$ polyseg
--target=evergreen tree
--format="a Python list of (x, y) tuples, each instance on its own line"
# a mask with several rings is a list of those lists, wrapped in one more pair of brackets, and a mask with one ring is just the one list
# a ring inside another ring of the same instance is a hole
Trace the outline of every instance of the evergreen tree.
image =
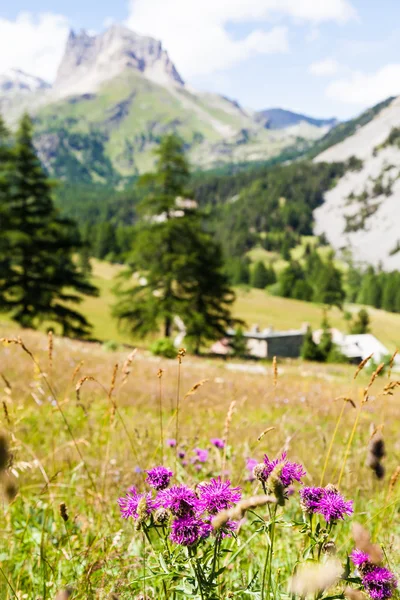
[(234, 336), (230, 339), (230, 346), (232, 350), (233, 356), (242, 358), (246, 356), (247, 352), (247, 341), (244, 335), (243, 329), (240, 327), (238, 327), (235, 332)]
[(189, 172), (182, 143), (176, 136), (170, 135), (163, 139), (157, 151), (157, 164), (155, 174), (143, 176), (141, 183), (147, 193), (138, 206), (138, 212), (142, 218), (135, 231), (133, 250), (128, 260), (129, 266), (123, 276), (132, 280), (132, 274), (136, 274), (138, 278), (134, 285), (126, 289), (121, 283), (116, 289), (119, 299), (114, 308), (114, 315), (128, 326), (131, 331), (143, 336), (158, 329), (162, 322), (164, 337), (171, 337), (174, 316), (179, 316), (184, 320), (188, 336), (192, 341), (197, 352), (205, 339), (213, 339), (224, 334), (227, 327), (234, 323), (229, 308), (235, 298), (224, 273), (220, 248), (202, 228), (201, 216), (196, 209), (180, 204), (178, 213), (177, 198), (184, 196), (189, 177)]
[(319, 350), (318, 345), (314, 342), (313, 337), (312, 331), (310, 327), (308, 327), (306, 332), (301, 350), (301, 356), (304, 360), (313, 361), (320, 361), (321, 357), (321, 354)]
[(354, 323), (351, 324), (350, 333), (353, 334), (364, 334), (369, 333), (370, 329), (369, 330), (370, 320), (369, 315), (366, 309), (361, 309), (358, 313), (357, 318)]
[(365, 273), (362, 278), (361, 285), (357, 299), (357, 303), (373, 306), (377, 308), (380, 308), (382, 304), (382, 286), (380, 277), (375, 273), (374, 269), (371, 265)]
[(345, 297), (345, 294), (342, 283), (342, 273), (334, 266), (333, 258), (329, 257), (327, 262), (322, 263), (323, 266), (320, 270), (315, 279), (314, 292), (313, 300), (330, 306), (335, 306), (342, 308)]
[(269, 270), (267, 269), (262, 261), (258, 261), (255, 265), (252, 272), (251, 277), (251, 287), (259, 289), (264, 289), (270, 282), (270, 277)]
[(32, 123), (26, 114), (22, 119), (16, 137), (16, 143), (11, 156), (12, 164), (8, 194), (2, 197), (0, 211), (3, 217), (0, 222), (1, 254), (5, 249), (9, 257), (10, 274), (0, 279), (0, 296), (5, 298), (7, 307), (13, 319), (25, 327), (35, 327), (43, 321), (61, 324), (63, 334), (81, 336), (87, 334), (90, 328), (86, 318), (70, 306), (81, 301), (81, 294), (95, 295), (97, 291), (77, 268), (72, 258), (74, 253), (80, 250), (81, 244), (77, 229), (71, 221), (59, 218), (51, 198), (52, 186), (42, 168), (36, 154), (32, 139)]
[(304, 279), (304, 272), (300, 264), (296, 261), (291, 261), (287, 267), (282, 271), (279, 278), (280, 290), (281, 296), (290, 298), (293, 297), (293, 292), (295, 288), (296, 282)]
[(9, 133), (0, 114), (0, 310), (8, 310), (8, 304), (5, 296), (6, 288), (6, 282), (10, 279), (12, 274), (11, 265), (11, 253), (8, 241), (5, 235), (1, 235), (9, 226), (9, 221), (7, 212), (8, 200), (10, 193), (12, 166), (12, 152)]
[(321, 337), (318, 346), (322, 362), (326, 362), (334, 346), (332, 339), (331, 329), (325, 311), (324, 314), (321, 325), (322, 331)]
[(399, 287), (395, 277), (391, 274), (386, 274), (383, 285), (382, 296), (382, 302), (381, 307), (385, 310), (391, 312), (396, 312), (397, 304), (397, 296)]

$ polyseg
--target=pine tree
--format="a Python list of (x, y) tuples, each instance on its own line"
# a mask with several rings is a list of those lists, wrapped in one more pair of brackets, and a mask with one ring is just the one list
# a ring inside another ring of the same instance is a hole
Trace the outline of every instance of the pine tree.
[(185, 324), (188, 336), (197, 352), (205, 339), (213, 339), (224, 334), (228, 326), (235, 322), (230, 315), (230, 306), (235, 298), (224, 271), (221, 251), (210, 235), (203, 230), (200, 213), (190, 205), (177, 205), (177, 198), (184, 196), (189, 177), (189, 172), (181, 140), (171, 135), (163, 139), (157, 152), (156, 174), (143, 176), (141, 183), (147, 193), (137, 209), (142, 218), (136, 229), (133, 250), (128, 260), (129, 266), (123, 275), (130, 280), (135, 273), (138, 279), (132, 287), (124, 288), (122, 282), (116, 289), (119, 299), (114, 308), (114, 315), (129, 327), (130, 331), (143, 336), (151, 332), (158, 331), (162, 322), (164, 337), (171, 337), (174, 316), (180, 316)]
[(11, 266), (11, 251), (6, 236), (1, 234), (9, 225), (7, 210), (11, 183), (12, 161), (12, 152), (9, 133), (1, 116), (0, 117), (0, 310), (8, 310), (7, 298), (5, 297), (6, 283), (10, 278), (12, 273)]
[(242, 358), (246, 356), (247, 352), (247, 341), (242, 328), (238, 327), (235, 332), (234, 336), (230, 340), (230, 347), (232, 350), (233, 356)]
[(313, 361), (320, 361), (321, 355), (318, 346), (314, 341), (312, 331), (310, 327), (308, 327), (306, 332), (301, 350), (301, 356), (304, 360)]
[(255, 265), (252, 272), (251, 277), (251, 287), (259, 289), (264, 289), (270, 282), (269, 272), (262, 261), (258, 261)]
[(351, 324), (350, 331), (351, 334), (364, 334), (369, 333), (370, 329), (369, 330), (370, 321), (369, 314), (366, 309), (362, 309), (358, 312), (357, 319)]
[(326, 312), (325, 311), (323, 317), (321, 325), (322, 331), (320, 341), (318, 347), (322, 361), (326, 362), (334, 346), (332, 339), (331, 329), (327, 317)]
[(52, 185), (48, 180), (36, 154), (32, 138), (32, 122), (26, 114), (22, 119), (16, 137), (16, 143), (12, 153), (12, 164), (9, 190), (7, 196), (2, 198), (1, 212), (6, 216), (0, 223), (0, 236), (3, 245), (9, 253), (11, 273), (0, 282), (0, 293), (6, 300), (7, 308), (11, 313), (12, 318), (24, 327), (35, 327), (43, 321), (60, 324), (64, 335), (84, 336), (91, 330), (85, 317), (71, 307), (82, 299), (80, 294), (95, 295), (97, 291), (77, 268), (73, 260), (73, 253), (79, 251), (81, 244), (76, 226), (70, 221), (59, 217), (54, 207), (51, 196)]
[(304, 279), (304, 272), (300, 264), (296, 261), (291, 261), (287, 267), (282, 271), (279, 278), (280, 290), (281, 295), (284, 297), (292, 298), (295, 287), (297, 281), (300, 281)]

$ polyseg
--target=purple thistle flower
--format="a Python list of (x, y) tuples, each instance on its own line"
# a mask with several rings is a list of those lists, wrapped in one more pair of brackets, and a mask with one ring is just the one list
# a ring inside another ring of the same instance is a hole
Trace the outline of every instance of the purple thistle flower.
[(281, 465), (281, 472), (279, 476), (283, 486), (285, 488), (292, 484), (294, 481), (301, 482), (302, 477), (306, 475), (306, 472), (301, 464), (288, 461), (286, 452), (284, 452), (279, 459), (271, 460), (265, 454), (264, 461), (265, 467), (262, 475), (265, 482), (277, 465)]
[(357, 567), (360, 573), (363, 586), (364, 586), (365, 590), (373, 600), (384, 600), (392, 597), (394, 591), (397, 587), (398, 583), (393, 573), (386, 568), (377, 565), (371, 562), (368, 554), (357, 549), (354, 549), (351, 555), (351, 558), (353, 562)]
[(186, 546), (190, 546), (196, 543), (210, 534), (212, 530), (212, 526), (199, 518), (187, 515), (174, 520), (171, 526), (171, 531), (170, 538), (174, 543)]
[(312, 514), (317, 511), (319, 503), (321, 499), (325, 492), (325, 489), (321, 487), (305, 487), (300, 490), (301, 504), (304, 511), (310, 514)]
[(343, 520), (346, 515), (351, 515), (353, 512), (353, 501), (346, 501), (342, 495), (338, 491), (330, 489), (326, 489), (318, 505), (317, 512), (321, 514), (325, 519), (328, 522), (336, 521), (340, 519)]
[(194, 451), (196, 453), (196, 457), (194, 457), (193, 462), (196, 462), (197, 460), (202, 463), (203, 463), (207, 462), (209, 453), (208, 450), (205, 449), (195, 448)]
[(151, 493), (138, 493), (134, 486), (129, 488), (125, 496), (126, 497), (120, 497), (117, 501), (119, 505), (121, 513), (122, 518), (127, 519), (131, 517), (139, 519), (138, 508), (140, 502), (144, 497), (146, 500), (146, 511), (148, 515), (155, 507), (154, 503), (152, 499)]
[(351, 554), (351, 559), (354, 564), (358, 567), (363, 567), (361, 566), (369, 562), (369, 558), (368, 554), (357, 549), (354, 549)]
[(393, 573), (386, 568), (373, 565), (373, 568), (366, 573), (362, 578), (362, 582), (366, 591), (373, 600), (384, 600), (392, 597), (394, 589), (397, 588), (397, 582)]
[(207, 511), (211, 514), (215, 514), (230, 507), (241, 499), (241, 491), (239, 487), (233, 488), (231, 486), (231, 482), (228, 480), (224, 482), (219, 476), (217, 479), (213, 479), (208, 483), (203, 483), (198, 486), (199, 500), (199, 508), (201, 512)]
[(158, 466), (146, 471), (147, 475), (146, 481), (150, 486), (159, 491), (164, 489), (168, 487), (170, 480), (174, 473), (169, 469), (162, 466)]
[(225, 443), (223, 439), (219, 438), (213, 438), (209, 441), (217, 448), (220, 449), (224, 449), (225, 445)]
[(180, 459), (184, 459), (186, 455), (186, 452), (184, 450), (180, 450), (178, 453), (178, 456)]
[(181, 517), (194, 514), (198, 509), (199, 501), (194, 491), (185, 485), (175, 485), (168, 489), (162, 490), (158, 495), (156, 501), (157, 507), (161, 506), (164, 508), (168, 509), (176, 516)]
[(166, 442), (167, 446), (172, 447), (170, 448), (176, 447), (176, 439), (172, 438), (171, 439), (167, 439)]
[(345, 500), (343, 496), (333, 487), (327, 486), (326, 488), (318, 487), (306, 487), (300, 490), (301, 504), (304, 511), (310, 514), (318, 513), (324, 517), (327, 522), (331, 522), (344, 519), (346, 515), (351, 515), (353, 512), (353, 502)]

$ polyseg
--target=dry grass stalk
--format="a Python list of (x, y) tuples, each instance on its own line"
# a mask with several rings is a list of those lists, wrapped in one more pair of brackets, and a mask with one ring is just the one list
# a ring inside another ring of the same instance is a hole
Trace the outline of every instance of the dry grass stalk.
[(371, 436), (368, 445), (367, 464), (373, 471), (378, 479), (382, 479), (384, 477), (385, 471), (384, 467), (381, 462), (385, 455), (385, 444), (382, 432), (382, 425), (377, 427), (373, 427)]
[(49, 368), (51, 369), (53, 365), (53, 353), (54, 343), (53, 336), (53, 332), (50, 330), (48, 333), (48, 356)]
[(290, 588), (291, 592), (302, 597), (320, 592), (329, 588), (337, 582), (341, 575), (342, 571), (342, 567), (340, 562), (330, 558), (326, 563), (310, 563), (300, 566), (291, 581)]
[(9, 415), (8, 408), (6, 403), (4, 399), (2, 402), (2, 403), (4, 415), (6, 420), (9, 426), (10, 424), (11, 426), (11, 421)]
[(374, 564), (379, 565), (383, 560), (383, 553), (379, 545), (375, 544), (371, 542), (370, 534), (363, 526), (356, 522), (354, 522), (352, 526), (352, 532), (355, 543), (356, 548), (363, 552), (367, 553), (369, 557), (369, 561)]
[(344, 592), (345, 596), (348, 600), (366, 600), (367, 596), (359, 590), (354, 590), (352, 589), (353, 588), (347, 587)]
[(388, 377), (390, 380), (392, 370), (393, 368), (395, 358), (398, 353), (398, 349), (396, 348), (392, 356), (391, 357), (389, 364)]
[(277, 357), (275, 356), (274, 355), (272, 364), (273, 368), (273, 384), (275, 388), (276, 388), (278, 381), (278, 374)]
[(225, 422), (224, 432), (223, 439), (226, 445), (229, 434), (230, 427), (234, 411), (236, 404), (236, 400), (232, 401), (229, 407), (227, 415)]
[(96, 379), (92, 376), (85, 376), (81, 378), (76, 385), (75, 389), (76, 393), (77, 402), (80, 402), (80, 391), (85, 382), (90, 381), (94, 381), (95, 383)]
[(241, 520), (247, 511), (268, 504), (276, 504), (277, 501), (275, 496), (267, 495), (256, 495), (258, 496), (253, 496), (247, 499), (242, 500), (232, 508), (227, 510), (222, 511), (215, 516), (212, 521), (212, 525), (214, 529), (219, 529), (225, 525), (230, 520)]
[(182, 362), (182, 360), (186, 353), (186, 349), (184, 348), (180, 348), (178, 352), (177, 357), (179, 364), (183, 363)]
[(137, 353), (137, 349), (135, 348), (128, 356), (123, 365), (122, 369), (123, 379), (122, 377), (121, 387), (125, 385), (131, 372), (131, 366), (134, 359)]
[(80, 371), (84, 363), (84, 362), (82, 359), (77, 365), (74, 370), (71, 379), (72, 384)]
[(364, 393), (363, 402), (367, 402), (368, 400), (368, 393), (375, 380), (379, 375), (383, 369), (384, 369), (385, 365), (384, 363), (380, 363), (377, 368), (372, 374), (371, 378), (367, 386), (364, 390)]
[(67, 588), (63, 590), (60, 590), (56, 595), (55, 600), (69, 600), (72, 596), (73, 592), (72, 588)]
[(373, 353), (370, 354), (370, 355), (361, 361), (356, 370), (353, 379), (355, 380), (359, 374), (364, 368), (373, 355)]
[(266, 428), (257, 438), (258, 443), (265, 435), (271, 431), (276, 429), (277, 428), (273, 427), (274, 426)]
[(201, 387), (207, 382), (210, 380), (208, 379), (203, 379), (192, 386), (192, 388), (185, 394), (184, 399), (184, 400), (190, 396), (191, 396)]
[(400, 386), (400, 380), (395, 380), (397, 381), (390, 381), (384, 388), (382, 395), (386, 396), (387, 395), (393, 396), (395, 389)]
[(7, 379), (3, 373), (0, 373), (0, 376), (4, 383), (5, 383), (6, 389), (7, 389), (11, 390), (12, 388), (10, 383), (8, 379)]
[(340, 396), (334, 399), (334, 401), (337, 401), (342, 400), (346, 403), (350, 403), (353, 407), (354, 408), (356, 408), (356, 405), (354, 401), (350, 397), (344, 396)]
[(113, 397), (113, 393), (115, 389), (115, 385), (119, 366), (117, 362), (114, 367), (110, 386), (108, 394), (108, 398), (111, 403), (111, 420), (113, 420), (115, 416), (116, 410), (116, 402), (114, 398)]
[(388, 491), (389, 496), (391, 495), (397, 482), (400, 478), (400, 466), (397, 466), (390, 479), (389, 486), (389, 493)]
[(70, 519), (69, 518), (67, 507), (65, 503), (61, 503), (59, 507), (60, 515), (62, 519), (66, 522)]

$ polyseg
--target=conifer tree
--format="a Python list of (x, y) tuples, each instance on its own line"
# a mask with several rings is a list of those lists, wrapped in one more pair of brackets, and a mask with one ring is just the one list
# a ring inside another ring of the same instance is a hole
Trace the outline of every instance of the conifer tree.
[(10, 273), (0, 281), (0, 293), (5, 299), (6, 306), (14, 320), (24, 327), (36, 327), (40, 322), (56, 323), (60, 324), (64, 335), (84, 336), (91, 330), (86, 318), (71, 306), (81, 301), (81, 294), (95, 295), (97, 291), (77, 268), (73, 260), (73, 253), (79, 250), (81, 245), (77, 229), (73, 222), (60, 218), (54, 207), (51, 195), (52, 187), (37, 157), (32, 138), (32, 122), (26, 114), (21, 120), (11, 158), (10, 186), (6, 195), (1, 198), (1, 212), (5, 218), (0, 221), (0, 237), (3, 246), (10, 258)]
[(321, 361), (321, 354), (319, 350), (318, 345), (314, 342), (311, 327), (308, 327), (305, 335), (301, 350), (301, 356), (304, 360), (313, 361)]
[(251, 277), (251, 284), (253, 288), (260, 289), (264, 289), (270, 283), (270, 279), (269, 272), (262, 261), (258, 261), (255, 265), (252, 272)]
[(199, 351), (204, 340), (224, 335), (227, 327), (235, 323), (230, 314), (230, 307), (234, 300), (234, 294), (230, 288), (224, 270), (220, 248), (202, 226), (201, 214), (190, 203), (177, 204), (177, 199), (184, 196), (189, 177), (189, 170), (182, 143), (176, 136), (170, 135), (163, 139), (157, 151), (156, 173), (142, 177), (141, 182), (147, 193), (137, 207), (141, 219), (135, 231), (133, 249), (128, 259), (128, 268), (122, 276), (131, 280), (133, 274), (137, 278), (133, 286), (124, 289), (122, 281), (116, 288), (118, 299), (113, 312), (118, 319), (129, 327), (130, 331), (143, 336), (151, 332), (158, 331), (162, 322), (164, 337), (171, 337), (174, 316), (180, 316), (185, 323), (188, 338), (192, 341), (195, 351)]
[(7, 208), (8, 199), (10, 192), (12, 165), (12, 153), (9, 133), (0, 114), (0, 310), (7, 310), (8, 307), (5, 295), (5, 288), (6, 282), (10, 279), (12, 271), (10, 262), (11, 258), (11, 254), (8, 242), (6, 236), (1, 234), (1, 230), (5, 230), (9, 225), (8, 221)]
[(364, 334), (369, 333), (370, 329), (369, 328), (370, 322), (369, 313), (364, 309), (360, 309), (357, 316), (356, 320), (351, 324), (350, 333), (353, 334)]

